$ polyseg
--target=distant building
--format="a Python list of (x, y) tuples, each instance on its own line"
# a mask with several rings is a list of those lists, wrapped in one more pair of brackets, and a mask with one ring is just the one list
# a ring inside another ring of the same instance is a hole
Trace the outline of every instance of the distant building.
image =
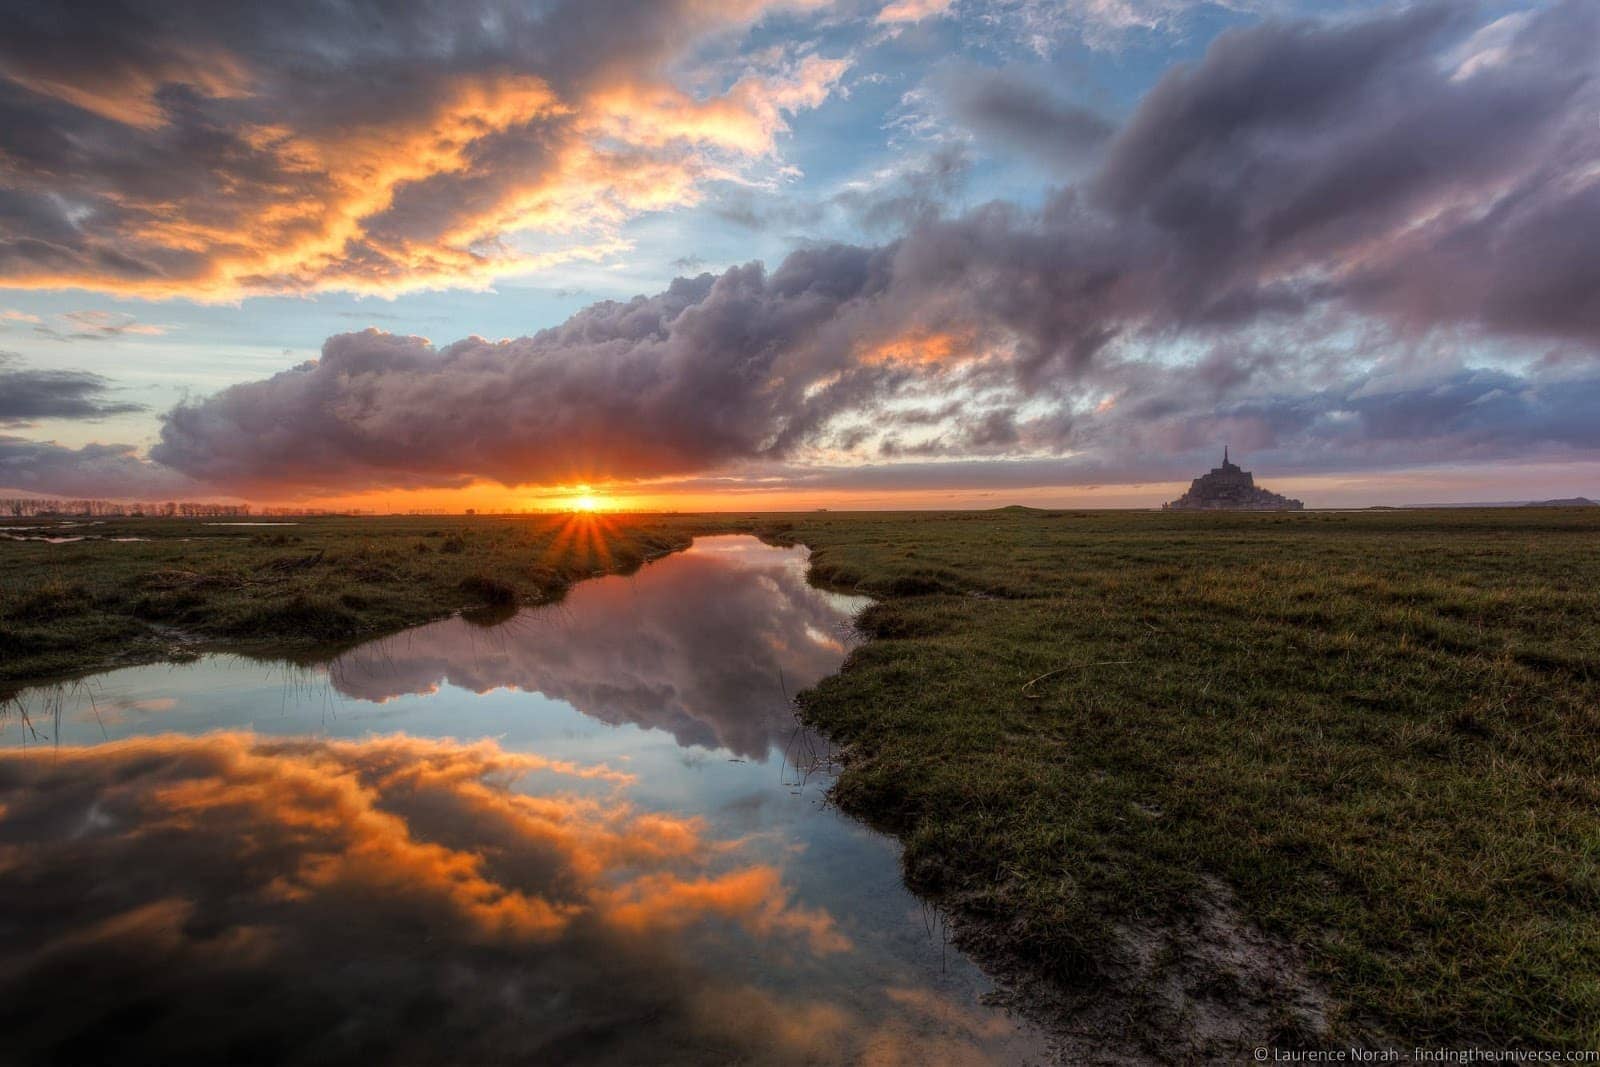
[(1230, 462), (1226, 445), (1222, 465), (1193, 480), (1189, 490), (1179, 499), (1163, 505), (1163, 509), (1200, 510), (1246, 510), (1259, 511), (1304, 509), (1302, 501), (1285, 497), (1256, 486), (1251, 473)]

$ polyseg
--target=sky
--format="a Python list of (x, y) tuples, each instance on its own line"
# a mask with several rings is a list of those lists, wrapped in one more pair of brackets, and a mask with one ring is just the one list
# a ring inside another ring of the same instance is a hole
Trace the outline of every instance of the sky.
[(1217, 462), (1223, 445), (1266, 486), (1323, 507), (1600, 496), (1600, 3), (1409, 3), (1332, 0), (584, 0), (228, 4), (159, 0), (108, 3), (1, 0), (7, 32), (0, 40), (0, 495), (221, 500), (398, 510), (558, 508), (585, 494), (613, 507), (700, 509), (1157, 505)]

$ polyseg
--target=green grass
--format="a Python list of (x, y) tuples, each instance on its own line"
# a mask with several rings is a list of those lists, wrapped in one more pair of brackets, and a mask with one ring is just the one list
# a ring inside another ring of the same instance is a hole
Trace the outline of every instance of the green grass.
[[(0, 690), (9, 682), (71, 673), (225, 644), (234, 647), (286, 647), (345, 642), (437, 618), (454, 610), (496, 608), (557, 598), (574, 582), (599, 572), (631, 570), (645, 560), (688, 545), (693, 527), (673, 517), (595, 527), (551, 516), (526, 519), (460, 518), (308, 519), (283, 527), (212, 526), (196, 520), (121, 520), (54, 531), (106, 538), (72, 543), (0, 542)], [(113, 537), (142, 537), (146, 541), (116, 542)]]
[(241, 529), (214, 540), (172, 541), (193, 524), (135, 524), (150, 544), (0, 545), (0, 677), (15, 679), (162, 652), (166, 624), (230, 642), (343, 638), (431, 618), (447, 610), (545, 599), (594, 569), (629, 566), (700, 533), (744, 529), (813, 547), (813, 577), (879, 598), (860, 623), (871, 637), (840, 672), (803, 696), (804, 712), (852, 752), (835, 792), (842, 806), (901, 837), (909, 882), (967, 918), (988, 958), (1091, 994), (1126, 969), (1130, 930), (1176, 929), (1224, 884), (1241, 920), (1294, 947), (1331, 1002), (1329, 1039), (1600, 1048), (1600, 513), (1588, 511), (1505, 510), (1282, 515), (1034, 512), (637, 518), (617, 521), (606, 560), (581, 547), (551, 552), (561, 530), (554, 519), (315, 520), (283, 532)]
[(1086, 983), (1116, 970), (1120, 928), (1177, 923), (1214, 877), (1229, 885), (1250, 920), (1306, 951), (1314, 976), (1334, 997), (1334, 1037), (1595, 1048), (1600, 1040), (1600, 601), (1600, 514), (1500, 510), (1356, 515), (989, 514), (792, 523), (783, 535), (813, 545), (815, 572), (883, 598), (862, 622), (875, 639), (804, 699), (809, 716), (859, 754), (837, 787), (841, 804), (902, 836), (912, 885), (1003, 926), (1009, 946), (1038, 970)]

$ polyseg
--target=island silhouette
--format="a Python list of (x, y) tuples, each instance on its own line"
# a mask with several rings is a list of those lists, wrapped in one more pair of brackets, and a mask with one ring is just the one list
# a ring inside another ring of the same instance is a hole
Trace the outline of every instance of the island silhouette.
[(1252, 473), (1231, 462), (1225, 445), (1222, 464), (1194, 480), (1186, 493), (1176, 500), (1162, 505), (1165, 510), (1252, 510), (1256, 511), (1303, 510), (1303, 501), (1285, 497), (1255, 485)]

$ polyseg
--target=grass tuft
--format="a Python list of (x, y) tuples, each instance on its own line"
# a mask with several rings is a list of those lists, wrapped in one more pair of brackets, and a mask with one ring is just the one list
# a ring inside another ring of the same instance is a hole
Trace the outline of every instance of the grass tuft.
[(224, 632), (239, 636), (292, 635), (317, 642), (338, 640), (359, 633), (362, 628), (360, 617), (337, 600), (298, 591), (288, 597), (259, 604), (235, 616), (226, 623)]
[(487, 605), (496, 606), (511, 606), (518, 602), (519, 596), (516, 587), (500, 579), (480, 574), (475, 574), (462, 579), (458, 587), (464, 593)]

